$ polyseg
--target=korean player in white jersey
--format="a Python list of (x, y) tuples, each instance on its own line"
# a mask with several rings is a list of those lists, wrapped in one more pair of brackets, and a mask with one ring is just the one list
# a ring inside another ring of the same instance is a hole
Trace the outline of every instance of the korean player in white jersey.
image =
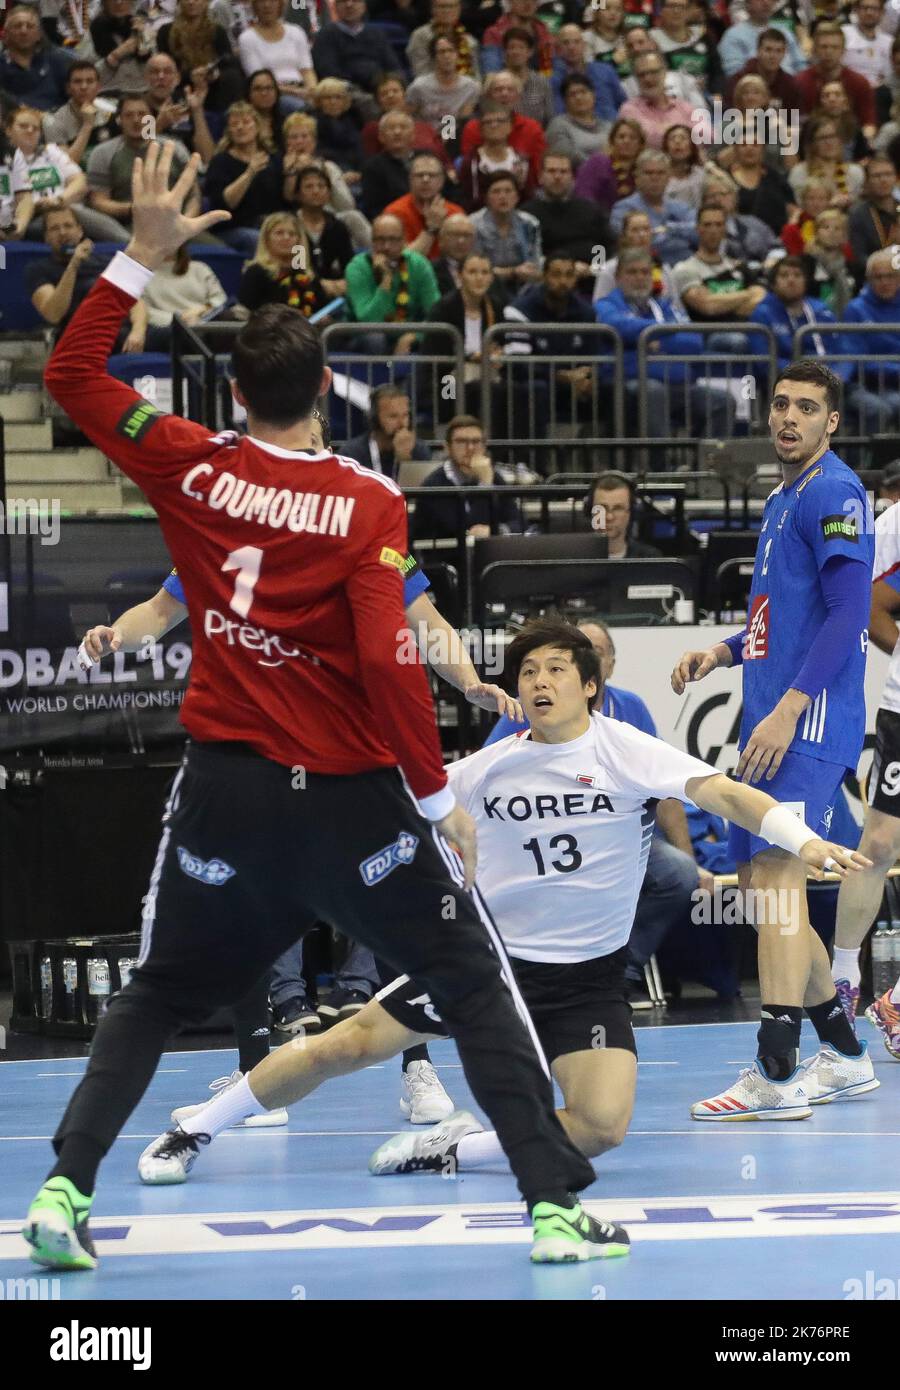
[[(731, 780), (716, 769), (646, 733), (594, 711), (603, 694), (599, 660), (587, 634), (565, 622), (544, 620), (529, 625), (507, 649), (506, 688), (518, 695), (531, 729), (496, 742), (447, 768), (454, 793), (474, 819), (482, 851), (478, 885), (510, 956), (540, 1043), (565, 1098), (559, 1117), (570, 1139), (590, 1158), (622, 1143), (632, 1113), (636, 1076), (636, 1051), (624, 981), (626, 951), (648, 855), (656, 801), (670, 796), (693, 803), (794, 851), (815, 876), (833, 862), (841, 873), (866, 865), (862, 856), (821, 840), (761, 790)], [(183, 1182), (201, 1147), (251, 1101), (259, 1112), (295, 1102), (326, 1080), (394, 1056), (414, 1039), (447, 1033), (426, 990), (404, 975), (379, 993), (359, 1014), (297, 1049), (283, 1047), (252, 1071), (242, 1098), (215, 1100), (145, 1150), (138, 1167), (144, 1182)], [(434, 1170), (446, 1173), (504, 1159), (498, 1139), (466, 1112), (458, 1112), (432, 1131), (397, 1135), (376, 1151), (369, 1164), (375, 1174)], [(568, 1238), (556, 1222), (537, 1232), (535, 1258)], [(602, 1243), (600, 1255), (624, 1254), (621, 1233)]]
[[(864, 682), (874, 545), (871, 509), (861, 481), (830, 448), (839, 423), (840, 381), (821, 361), (810, 359), (791, 364), (776, 380), (768, 421), (783, 480), (767, 498), (755, 563), (746, 629), (709, 650), (685, 653), (671, 676), (676, 694), (718, 667), (742, 666), (743, 709), (737, 777), (746, 784), (761, 784), (785, 805), (778, 815), (788, 822), (795, 813), (820, 835), (828, 834), (835, 802), (847, 771), (856, 771), (865, 732)], [(744, 898), (744, 915), (757, 929), (761, 1009), (757, 1057), (730, 1088), (692, 1106), (692, 1118), (707, 1121), (808, 1118), (811, 1104), (858, 1097), (879, 1086), (865, 1043), (860, 1043), (835, 991), (827, 950), (809, 922), (804, 867), (790, 853), (790, 837), (778, 847), (732, 823), (730, 844)], [(813, 1058), (801, 1064), (798, 1050), (804, 1009), (816, 1029), (821, 1046)]]
[[(855, 1019), (860, 990), (859, 949), (878, 913), (883, 894), (885, 877), (900, 856), (900, 633), (896, 617), (900, 604), (900, 505), (895, 504), (880, 514), (875, 525), (875, 564), (869, 625), (870, 640), (892, 658), (876, 718), (876, 738), (869, 788), (869, 801), (859, 848), (872, 862), (873, 868), (854, 876), (854, 884), (841, 884), (837, 907), (833, 975), (837, 992), (851, 1021)], [(871, 1004), (865, 1015), (878, 1027), (889, 1055), (900, 1062), (900, 982)]]

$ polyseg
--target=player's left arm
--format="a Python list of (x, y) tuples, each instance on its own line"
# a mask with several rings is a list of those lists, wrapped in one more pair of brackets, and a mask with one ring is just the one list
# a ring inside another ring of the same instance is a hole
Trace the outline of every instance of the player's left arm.
[(789, 809), (761, 790), (731, 779), (724, 774), (718, 773), (708, 776), (690, 777), (685, 784), (685, 794), (701, 809), (722, 817), (798, 857), (810, 869), (812, 878), (820, 879), (825, 871), (832, 871), (845, 878), (848, 873), (872, 867), (871, 861), (859, 853), (837, 844), (819, 839), (810, 828)]
[(773, 779), (795, 736), (798, 720), (805, 710), (831, 682), (860, 644), (864, 654), (870, 604), (873, 558), (872, 519), (865, 502), (844, 479), (813, 475), (805, 486), (808, 490), (800, 500), (799, 529), (816, 562), (827, 616), (809, 646), (804, 663), (770, 714), (753, 729), (738, 763), (737, 777), (747, 783)]
[(438, 675), (463, 694), (468, 702), (500, 715), (507, 714), (518, 723), (525, 717), (518, 700), (509, 695), (499, 685), (482, 682), (467, 652), (461, 635), (439, 612), (426, 593), (417, 596), (406, 608), (407, 622), (425, 659)]
[(127, 474), (142, 485), (183, 471), (185, 457), (208, 445), (209, 430), (201, 425), (159, 412), (131, 387), (107, 374), (107, 363), (124, 317), (132, 314), (154, 272), (181, 245), (228, 215), (211, 213), (193, 219), (183, 216), (180, 210), (195, 179), (200, 157), (194, 156), (172, 189), (166, 188), (173, 148), (150, 145), (145, 161), (135, 160), (133, 179), (134, 235), (125, 252), (117, 254), (77, 311), (50, 358), (45, 373), (45, 386), (75, 424)]

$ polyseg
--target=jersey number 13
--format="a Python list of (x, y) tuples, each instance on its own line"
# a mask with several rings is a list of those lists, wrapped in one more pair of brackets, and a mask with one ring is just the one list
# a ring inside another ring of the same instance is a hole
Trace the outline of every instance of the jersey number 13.
[[(549, 859), (549, 867), (561, 873), (575, 872), (582, 865), (583, 857), (578, 849), (576, 837), (568, 834), (560, 834), (551, 838), (548, 843), (549, 850), (561, 850), (561, 858)], [(531, 852), (534, 856), (539, 877), (548, 873), (537, 837), (523, 843), (523, 849)]]

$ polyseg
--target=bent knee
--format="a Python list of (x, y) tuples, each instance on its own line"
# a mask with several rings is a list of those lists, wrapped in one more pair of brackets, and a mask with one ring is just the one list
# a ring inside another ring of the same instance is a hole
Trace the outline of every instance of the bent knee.
[(332, 1027), (320, 1036), (314, 1036), (310, 1039), (322, 1064), (340, 1073), (366, 1065), (375, 1053), (374, 1039), (372, 1030), (360, 1025), (356, 1017), (351, 1017)]
[(597, 1156), (621, 1145), (627, 1132), (629, 1117), (625, 1112), (616, 1114), (602, 1114), (573, 1115), (579, 1127), (579, 1145), (587, 1157)]
[(898, 855), (898, 835), (889, 831), (880, 830), (866, 838), (865, 845), (861, 847), (861, 852), (873, 861), (873, 865), (878, 869), (887, 872), (894, 864)]

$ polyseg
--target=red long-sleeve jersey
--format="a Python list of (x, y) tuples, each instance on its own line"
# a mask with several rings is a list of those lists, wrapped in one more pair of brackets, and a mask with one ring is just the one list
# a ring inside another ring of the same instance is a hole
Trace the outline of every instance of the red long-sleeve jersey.
[(402, 659), (408, 650), (401, 570), (407, 551), (407, 519), (403, 495), (393, 482), (353, 461), (328, 453), (298, 453), (228, 432), (214, 436), (200, 424), (161, 413), (130, 387), (107, 375), (106, 362), (124, 315), (152, 276), (145, 268), (120, 253), (85, 300), (50, 358), (45, 377), (47, 388), (81, 430), (139, 485), (157, 512), (166, 543), (183, 580), (193, 631), (192, 674), (180, 718), (195, 739), (244, 741), (267, 759), (314, 773), (351, 774), (399, 764), (426, 814), (437, 820), (452, 808), (427, 680), (418, 662)]

